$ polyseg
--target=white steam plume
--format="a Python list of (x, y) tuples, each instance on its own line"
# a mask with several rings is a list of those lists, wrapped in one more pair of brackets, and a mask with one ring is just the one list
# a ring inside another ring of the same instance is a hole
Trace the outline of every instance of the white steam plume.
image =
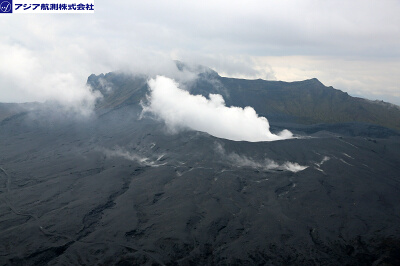
[(117, 146), (112, 150), (104, 148), (98, 148), (98, 150), (102, 152), (108, 157), (120, 157), (130, 161), (133, 161), (139, 163), (140, 165), (156, 167), (163, 165), (167, 164), (166, 163), (160, 164), (158, 164), (155, 162), (162, 158), (160, 155), (156, 161), (151, 160), (150, 158), (144, 157), (134, 153), (129, 152)]
[(289, 130), (284, 130), (277, 135), (270, 132), (268, 120), (264, 117), (259, 117), (252, 107), (247, 107), (243, 108), (237, 107), (227, 107), (222, 96), (218, 94), (210, 94), (208, 99), (200, 95), (192, 95), (188, 92), (179, 88), (177, 83), (166, 77), (158, 76), (154, 79), (151, 79), (148, 83), (151, 91), (149, 105), (144, 107), (144, 112), (151, 112), (163, 120), (171, 131), (175, 132), (181, 129), (187, 128), (205, 132), (217, 137), (238, 141), (249, 141), (253, 142), (262, 141), (272, 141), (292, 138), (292, 134)]
[(257, 169), (270, 170), (284, 170), (294, 172), (299, 172), (309, 167), (307, 166), (302, 166), (297, 163), (293, 163), (288, 161), (280, 165), (276, 162), (270, 159), (266, 158), (262, 161), (256, 161), (243, 155), (240, 155), (234, 152), (227, 154), (223, 147), (217, 143), (215, 149), (217, 153), (221, 155), (221, 156), (232, 164), (238, 167), (248, 167)]

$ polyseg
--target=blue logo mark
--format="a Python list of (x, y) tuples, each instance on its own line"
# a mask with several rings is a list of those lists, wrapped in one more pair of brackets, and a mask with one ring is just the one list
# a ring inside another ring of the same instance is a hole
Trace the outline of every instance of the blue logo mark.
[(12, 0), (0, 0), (0, 13), (12, 13)]

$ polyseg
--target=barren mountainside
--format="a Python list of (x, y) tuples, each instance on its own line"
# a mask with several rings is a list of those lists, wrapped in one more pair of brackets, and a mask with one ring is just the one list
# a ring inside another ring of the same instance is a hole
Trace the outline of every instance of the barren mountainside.
[[(278, 121), (284, 121), (302, 124), (337, 123), (358, 122), (378, 125), (394, 129), (400, 130), (400, 110), (398, 106), (382, 102), (368, 100), (350, 96), (346, 93), (331, 87), (326, 87), (316, 79), (294, 82), (290, 82), (258, 80), (247, 80), (222, 77), (212, 70), (206, 68), (206, 71), (199, 74), (199, 79), (187, 85), (192, 94), (200, 94), (207, 97), (209, 93), (221, 94), (224, 98), (227, 105), (243, 107), (250, 106), (254, 108), (259, 115), (267, 117), (271, 122)], [(123, 105), (137, 104), (146, 96), (148, 76), (140, 75), (132, 75), (112, 73), (97, 75), (91, 75), (86, 82), (95, 89), (100, 90), (106, 98), (97, 105), (98, 108), (117, 108)]]
[[(297, 138), (267, 142), (232, 141), (195, 130), (169, 132), (163, 122), (150, 116), (141, 116), (142, 108), (140, 102), (146, 103), (148, 91), (147, 76), (112, 73), (89, 77), (87, 83), (104, 94), (103, 99), (97, 103), (94, 115), (86, 118), (71, 116), (61, 108), (40, 104), (31, 109), (2, 104), (0, 128), (0, 265), (400, 265), (400, 137), (397, 131), (380, 125), (396, 128), (393, 123), (398, 115), (397, 107), (354, 98), (340, 91), (325, 86), (315, 79), (292, 83), (224, 78), (212, 71), (202, 69), (199, 78), (180, 84), (194, 94), (220, 93), (228, 105), (253, 106), (260, 115), (264, 115), (270, 120), (272, 133), (289, 128)], [(15, 109), (3, 113), (10, 106)]]

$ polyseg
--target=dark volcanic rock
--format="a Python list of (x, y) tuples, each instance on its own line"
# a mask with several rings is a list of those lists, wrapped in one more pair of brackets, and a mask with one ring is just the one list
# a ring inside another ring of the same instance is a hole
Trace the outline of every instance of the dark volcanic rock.
[[(253, 81), (223, 78), (213, 71), (204, 67), (192, 68), (178, 62), (178, 68), (198, 72), (199, 79), (182, 85), (194, 94), (218, 93), (223, 95), (228, 105), (253, 106), (258, 113), (270, 119), (272, 132), (288, 128), (299, 138), (272, 142), (238, 142), (215, 138), (203, 132), (186, 131), (174, 134), (168, 133), (163, 123), (146, 117), (139, 119), (141, 111), (140, 102), (145, 100), (148, 89), (146, 76), (111, 73), (89, 77), (88, 84), (103, 94), (103, 99), (97, 103), (95, 116), (88, 118), (80, 118), (57, 112), (44, 106), (33, 110), (16, 105), (0, 104), (0, 265), (340, 265), (400, 265), (400, 143), (397, 107), (358, 99), (322, 84), (316, 79), (292, 83), (258, 80)], [(280, 167), (268, 167), (273, 162)]]
[[(0, 242), (0, 263), (6, 265), (34, 265), (38, 264), (59, 265), (95, 264), (120, 265), (225, 265), (229, 264), (292, 265), (395, 265), (399, 264), (400, 214), (399, 154), (400, 144), (398, 137), (382, 138), (342, 134), (340, 130), (330, 134), (320, 134), (333, 128), (328, 126), (297, 127), (298, 133), (312, 137), (272, 142), (235, 142), (216, 138), (200, 132), (183, 132), (175, 135), (165, 134), (163, 125), (153, 120), (137, 118), (140, 110), (128, 106), (85, 121), (45, 119), (41, 115), (25, 114), (2, 124), (0, 132), (0, 187), (1, 191)], [(288, 161), (309, 167), (302, 171), (271, 170), (253, 165), (239, 166), (229, 158), (233, 154), (259, 163), (268, 158), (280, 164)]]
[[(228, 106), (253, 107), (259, 115), (267, 117), (270, 122), (286, 122), (309, 125), (314, 124), (356, 123), (372, 124), (390, 128), (400, 131), (400, 107), (395, 105), (378, 101), (371, 101), (364, 99), (350, 96), (345, 92), (324, 85), (317, 79), (293, 82), (258, 80), (250, 80), (221, 77), (214, 71), (208, 68), (200, 66), (196, 67), (188, 67), (177, 61), (178, 69), (193, 71), (198, 77), (194, 82), (181, 82), (181, 86), (186, 88), (193, 94), (199, 94), (207, 97), (211, 93), (222, 94)], [(113, 73), (96, 76), (91, 74), (87, 83), (104, 94), (106, 99), (98, 104), (98, 108), (118, 108), (126, 105), (137, 104), (147, 92), (147, 77), (143, 75), (132, 75)]]

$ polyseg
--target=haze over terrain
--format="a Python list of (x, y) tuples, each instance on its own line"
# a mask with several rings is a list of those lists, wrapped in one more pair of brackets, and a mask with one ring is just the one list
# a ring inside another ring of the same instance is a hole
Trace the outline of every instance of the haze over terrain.
[(393, 0), (318, 1), (314, 0), (184, 1), (175, 0), (111, 1), (95, 0), (93, 14), (0, 14), (0, 265), (400, 265), (400, 15), (400, 2)]
[(399, 2), (391, 0), (320, 1), (310, 0), (297, 1), (283, 0), (264, 1), (252, 0), (247, 2), (222, 0), (217, 2), (207, 0), (199, 2), (171, 0), (134, 1), (122, 0), (117, 3), (99, 0), (95, 5), (94, 14), (49, 14), (45, 15), (25, 14), (3, 15), (0, 19), (0, 102), (24, 102), (52, 100), (56, 99), (70, 105), (79, 105), (81, 100), (92, 101), (91, 96), (83, 85), (90, 73), (104, 73), (119, 70), (157, 74), (172, 70), (171, 58), (211, 67), (222, 76), (252, 79), (295, 81), (317, 78), (324, 84), (345, 91), (354, 96), (400, 104), (400, 57)]
[[(399, 178), (400, 138), (397, 121), (400, 111), (397, 106), (351, 97), (346, 93), (324, 85), (316, 79), (290, 83), (286, 82), (224, 78), (210, 68), (175, 62), (175, 77), (115, 72), (89, 76), (86, 83), (93, 95), (99, 95), (92, 108), (72, 109), (56, 102), (21, 104), (1, 104), (0, 141), (0, 263), (6, 265), (68, 265), (75, 264), (140, 265), (225, 265), (229, 264), (296, 265), (397, 265), (400, 261)], [(244, 121), (248, 124), (244, 127), (237, 126)]]

